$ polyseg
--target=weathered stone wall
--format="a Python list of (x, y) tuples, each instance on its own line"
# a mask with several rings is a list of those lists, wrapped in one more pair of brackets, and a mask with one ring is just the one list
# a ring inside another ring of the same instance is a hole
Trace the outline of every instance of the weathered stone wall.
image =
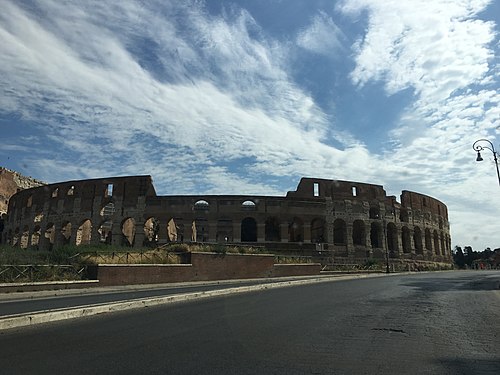
[(64, 182), (20, 191), (11, 198), (3, 241), (23, 248), (31, 246), (43, 249), (69, 244), (96, 244), (103, 243), (136, 247), (173, 242), (189, 242), (230, 243), (268, 246), (276, 251), (321, 251), (332, 257), (346, 257), (354, 260), (386, 258), (451, 262), (451, 243), (446, 205), (435, 198), (409, 191), (402, 191), (400, 202), (393, 196), (387, 196), (383, 186), (349, 181), (302, 178), (296, 190), (281, 196), (214, 195), (180, 196), (157, 196), (150, 176), (131, 176)]
[(14, 171), (7, 169), (3, 167), (0, 167), (0, 215), (8, 213), (7, 212), (9, 198), (16, 193), (21, 190), (44, 185), (45, 183), (40, 181), (33, 178), (24, 176)]

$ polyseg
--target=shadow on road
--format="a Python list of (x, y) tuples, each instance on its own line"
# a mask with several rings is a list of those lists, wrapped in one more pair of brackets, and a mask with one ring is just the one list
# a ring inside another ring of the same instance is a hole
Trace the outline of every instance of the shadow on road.
[(425, 280), (411, 279), (403, 283), (402, 285), (424, 290), (427, 292), (458, 291), (481, 291), (500, 290), (500, 272), (496, 275), (489, 274), (479, 275), (476, 279), (471, 279), (469, 275), (462, 277), (458, 276), (452, 279), (446, 279), (437, 277), (435, 278), (426, 278)]
[(500, 373), (500, 359), (496, 360), (486, 359), (480, 359), (448, 358), (443, 359), (439, 359), (439, 363), (445, 367), (451, 370), (451, 373), (459, 375), (459, 374), (468, 375), (475, 374), (488, 375), (486, 374), (496, 375)]

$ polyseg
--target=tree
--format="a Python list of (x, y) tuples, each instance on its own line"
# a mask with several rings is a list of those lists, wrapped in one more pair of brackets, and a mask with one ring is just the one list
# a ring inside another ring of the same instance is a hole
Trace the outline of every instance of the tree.
[(453, 254), (453, 258), (456, 265), (461, 269), (465, 268), (465, 259), (464, 254), (461, 247), (456, 245)]

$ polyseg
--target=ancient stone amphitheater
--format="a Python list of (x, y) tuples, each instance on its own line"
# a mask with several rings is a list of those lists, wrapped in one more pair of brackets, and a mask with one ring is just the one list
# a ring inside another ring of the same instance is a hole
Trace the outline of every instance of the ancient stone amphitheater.
[(296, 190), (289, 192), (284, 196), (214, 195), (157, 196), (150, 176), (144, 175), (61, 182), (22, 190), (11, 197), (1, 242), (22, 248), (52, 249), (67, 244), (110, 244), (133, 247), (154, 246), (171, 242), (193, 242), (261, 245), (274, 252), (325, 253), (354, 262), (387, 258), (451, 263), (451, 246), (447, 207), (437, 199), (410, 191), (403, 191), (398, 202), (395, 196), (387, 196), (383, 186), (357, 182), (307, 178), (302, 178)]

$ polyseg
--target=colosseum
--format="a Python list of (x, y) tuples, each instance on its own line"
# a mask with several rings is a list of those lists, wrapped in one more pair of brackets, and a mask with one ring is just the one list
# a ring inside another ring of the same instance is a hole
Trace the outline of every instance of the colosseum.
[(192, 195), (158, 196), (150, 175), (142, 175), (61, 182), (19, 191), (10, 198), (1, 242), (22, 248), (34, 247), (45, 251), (67, 244), (109, 244), (134, 247), (155, 246), (172, 242), (228, 243), (262, 246), (271, 251), (300, 253), (327, 252), (333, 257), (358, 262), (368, 259), (385, 258), (443, 262), (451, 263), (451, 246), (447, 207), (437, 199), (411, 191), (403, 191), (398, 202), (395, 196), (387, 196), (383, 186), (357, 182), (309, 178), (302, 178), (295, 191), (290, 191), (284, 196), (214, 195)]

